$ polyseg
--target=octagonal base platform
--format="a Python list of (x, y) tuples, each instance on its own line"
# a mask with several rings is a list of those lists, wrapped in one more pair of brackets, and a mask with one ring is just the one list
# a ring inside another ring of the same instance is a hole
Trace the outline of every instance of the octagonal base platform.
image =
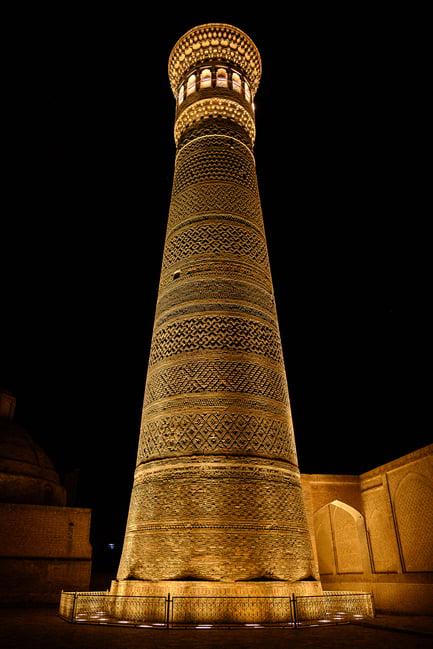
[(285, 582), (281, 581), (237, 582), (189, 581), (164, 581), (156, 582), (132, 580), (112, 581), (110, 594), (116, 598), (116, 615), (127, 615), (129, 607), (139, 598), (146, 598), (150, 605), (165, 597), (170, 603), (170, 623), (179, 625), (186, 624), (241, 624), (256, 623), (287, 624), (293, 619), (292, 597), (322, 595), (321, 583), (316, 581)]
[(118, 596), (166, 596), (170, 594), (171, 598), (176, 597), (280, 597), (305, 596), (322, 595), (321, 581), (300, 581), (296, 582), (276, 581), (221, 582), (205, 581), (160, 581), (156, 582), (137, 580), (113, 580), (110, 589), (110, 594)]

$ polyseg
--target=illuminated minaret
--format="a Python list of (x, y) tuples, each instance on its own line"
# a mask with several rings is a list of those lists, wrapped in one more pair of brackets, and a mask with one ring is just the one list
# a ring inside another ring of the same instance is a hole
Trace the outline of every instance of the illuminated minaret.
[(135, 476), (121, 563), (111, 591), (115, 594), (135, 594), (203, 592), (204, 582), (220, 592), (254, 594), (271, 592), (317, 594), (320, 589), (302, 493), (287, 386), (253, 152), (255, 136), (254, 98), (261, 74), (261, 59), (255, 44), (243, 31), (226, 24), (205, 24), (189, 30), (175, 45), (169, 58), (169, 79), (176, 101), (175, 134), (176, 154), (174, 178), (148, 369)]

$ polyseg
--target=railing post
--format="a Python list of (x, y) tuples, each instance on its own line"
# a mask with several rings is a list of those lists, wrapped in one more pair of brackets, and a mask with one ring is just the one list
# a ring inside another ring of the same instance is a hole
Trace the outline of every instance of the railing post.
[(166, 629), (169, 630), (170, 609), (170, 593), (168, 593), (167, 602), (166, 621)]
[(296, 598), (294, 593), (292, 593), (292, 607), (293, 617), (294, 627), (297, 628), (297, 611)]
[(75, 619), (75, 614), (77, 598), (77, 592), (74, 592), (74, 599), (72, 611), (72, 615), (71, 622), (74, 623)]
[(374, 594), (372, 591), (370, 594), (370, 598), (372, 610), (372, 616), (375, 617), (376, 617), (376, 612), (375, 605)]

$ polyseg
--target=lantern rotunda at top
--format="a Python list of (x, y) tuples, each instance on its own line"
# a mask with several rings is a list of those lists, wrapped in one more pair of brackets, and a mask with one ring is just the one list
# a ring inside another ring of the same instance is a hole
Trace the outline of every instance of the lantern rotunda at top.
[(239, 28), (223, 23), (210, 23), (195, 27), (182, 36), (177, 42), (171, 51), (168, 68), (170, 83), (173, 93), (176, 97), (180, 83), (187, 72), (199, 63), (206, 61), (223, 61), (241, 68), (248, 81), (253, 97), (257, 90), (261, 74), (261, 60), (259, 52), (253, 41)]

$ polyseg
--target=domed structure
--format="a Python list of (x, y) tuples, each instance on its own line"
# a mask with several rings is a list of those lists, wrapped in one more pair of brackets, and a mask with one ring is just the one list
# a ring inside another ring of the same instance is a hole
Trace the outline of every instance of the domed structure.
[(0, 391), (0, 502), (24, 504), (53, 505), (62, 506), (66, 505), (66, 489), (61, 485), (59, 477), (51, 461), (45, 452), (32, 438), (26, 430), (16, 424), (13, 420), (15, 405), (15, 397), (4, 391)]
[(0, 531), (0, 603), (26, 603), (30, 602), (51, 603), (58, 601), (61, 589), (82, 591), (88, 589), (90, 583), (92, 548), (89, 541), (91, 510), (67, 506), (67, 494), (51, 461), (47, 455), (26, 430), (14, 422), (15, 397), (6, 391), (0, 389)]

